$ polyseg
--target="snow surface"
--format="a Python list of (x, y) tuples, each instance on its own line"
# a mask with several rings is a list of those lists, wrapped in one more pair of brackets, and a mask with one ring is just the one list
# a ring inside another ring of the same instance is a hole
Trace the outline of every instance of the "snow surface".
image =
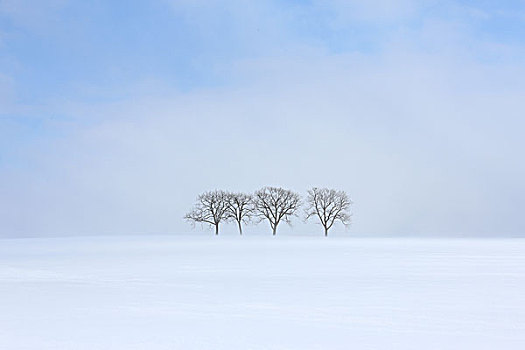
[(304, 237), (155, 237), (8, 239), (0, 240), (0, 349), (441, 349), (525, 349), (525, 239), (489, 240), (312, 238)]

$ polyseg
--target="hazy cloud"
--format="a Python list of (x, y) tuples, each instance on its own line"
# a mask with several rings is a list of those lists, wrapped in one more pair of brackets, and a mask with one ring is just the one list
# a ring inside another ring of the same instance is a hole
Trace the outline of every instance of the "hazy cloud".
[[(452, 19), (439, 12), (425, 13), (434, 3), (378, 1), (369, 3), (341, 2), (282, 5), (271, 3), (252, 6), (246, 2), (196, 2), (178, 1), (166, 2), (174, 17), (197, 43), (190, 56), (191, 63), (214, 78), (185, 89), (152, 69), (148, 79), (131, 74), (121, 85), (75, 82), (76, 92), (31, 105), (1, 125), (9, 140), (0, 160), (0, 235), (152, 233), (185, 232), (190, 229), (181, 219), (199, 192), (216, 188), (251, 191), (265, 185), (285, 186), (303, 192), (310, 186), (329, 186), (347, 190), (355, 202), (352, 234), (481, 235), (521, 235), (525, 230), (517, 212), (525, 191), (522, 181), (525, 169), (520, 159), (524, 144), (521, 134), (525, 126), (522, 118), (525, 68), (519, 59), (524, 47), (518, 42), (497, 42), (491, 37), (477, 36), (479, 29), (466, 19), (463, 8)], [(374, 51), (365, 45), (348, 45), (354, 36), (344, 36), (353, 26), (352, 21), (385, 23), (371, 35), (358, 35), (359, 41), (379, 44)], [(311, 232), (319, 228), (297, 222), (296, 231)], [(318, 18), (310, 11), (323, 8)], [(313, 30), (305, 30), (305, 24), (317, 25)]]

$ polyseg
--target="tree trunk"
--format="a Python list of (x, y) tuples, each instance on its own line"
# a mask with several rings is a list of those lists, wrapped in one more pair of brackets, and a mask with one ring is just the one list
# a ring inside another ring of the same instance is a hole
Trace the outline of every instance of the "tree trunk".
[(242, 226), (241, 221), (238, 221), (238, 226), (240, 235), (241, 235), (243, 234), (242, 230)]
[(325, 237), (328, 236), (328, 228), (327, 227), (323, 228), (325, 229)]
[(218, 235), (219, 233), (219, 224), (216, 224), (215, 227), (215, 234)]
[(273, 234), (275, 237), (276, 233), (277, 225), (275, 225), (272, 230), (273, 230)]

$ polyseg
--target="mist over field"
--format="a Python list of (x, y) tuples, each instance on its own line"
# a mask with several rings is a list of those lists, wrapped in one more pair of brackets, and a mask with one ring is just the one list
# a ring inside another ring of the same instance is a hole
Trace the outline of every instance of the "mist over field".
[[(4, 0), (0, 2), (0, 237), (191, 233), (191, 228), (182, 218), (200, 192), (216, 189), (252, 192), (264, 186), (282, 186), (303, 193), (314, 185), (347, 190), (353, 201), (353, 223), (349, 231), (337, 226), (333, 232), (358, 236), (524, 236), (525, 224), (520, 218), (525, 197), (523, 149), (525, 73), (523, 3), (509, 0), (495, 3), (468, 1), (323, 1), (265, 2), (227, 1), (91, 2), (52, 0), (44, 2)], [(293, 229), (282, 226), (283, 233), (316, 234), (320, 227), (295, 220)], [(247, 234), (265, 233), (268, 227), (247, 227)], [(235, 232), (235, 227), (225, 227), (225, 232)]]

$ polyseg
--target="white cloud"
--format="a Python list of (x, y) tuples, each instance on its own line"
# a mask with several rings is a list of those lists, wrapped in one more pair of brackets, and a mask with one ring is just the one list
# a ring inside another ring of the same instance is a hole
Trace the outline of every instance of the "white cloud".
[[(177, 2), (173, 3), (175, 13), (183, 15), (209, 43), (218, 38), (214, 28), (230, 21), (231, 38), (252, 54), (222, 62), (219, 68), (228, 79), (228, 86), (180, 93), (160, 79), (118, 89), (127, 97), (111, 103), (76, 101), (69, 96), (34, 107), (33, 112), (62, 115), (68, 118), (43, 121), (44, 133), (17, 149), (19, 164), (0, 173), (0, 235), (183, 232), (190, 228), (180, 219), (200, 191), (217, 188), (251, 191), (263, 185), (283, 185), (303, 192), (310, 186), (328, 186), (346, 189), (356, 201), (353, 232), (383, 234), (514, 234), (523, 232), (523, 222), (516, 220), (517, 202), (525, 196), (522, 180), (525, 170), (520, 158), (524, 143), (521, 137), (525, 67), (511, 58), (521, 57), (522, 47), (487, 42), (475, 37), (467, 22), (427, 18), (416, 29), (403, 25), (391, 31), (378, 52), (332, 54), (321, 45), (295, 36), (286, 13), (274, 15), (276, 9), (241, 1), (222, 8), (222, 2)], [(404, 21), (420, 12), (420, 3), (383, 1), (314, 4), (313, 8), (327, 6), (343, 25), (356, 18), (367, 21)], [(112, 91), (94, 86), (98, 93), (111, 95)], [(490, 51), (504, 59), (487, 60)], [(298, 223), (297, 230), (312, 230)]]
[[(356, 201), (353, 232), (382, 234), (471, 233), (516, 233), (524, 227), (510, 217), (514, 203), (509, 188), (523, 196), (521, 182), (525, 169), (516, 162), (523, 143), (517, 130), (523, 130), (523, 121), (517, 113), (525, 107), (520, 93), (523, 86), (514, 84), (525, 76), (523, 70), (514, 70), (511, 78), (490, 66), (469, 62), (440, 60), (437, 56), (392, 53), (375, 59), (361, 55), (320, 56), (316, 58), (257, 60), (238, 66), (239, 74), (250, 79), (253, 85), (158, 97), (138, 98), (110, 104), (70, 105), (60, 112), (77, 118), (74, 126), (62, 125), (63, 138), (38, 143), (27, 149), (27, 158), (34, 175), (4, 177), (2, 219), (5, 231), (26, 234), (41, 230), (50, 233), (180, 232), (189, 229), (181, 218), (200, 191), (216, 188), (250, 191), (267, 184), (288, 186), (303, 192), (308, 186), (323, 185), (346, 189)], [(504, 95), (498, 89), (510, 81)], [(298, 230), (312, 230), (299, 224)]]

